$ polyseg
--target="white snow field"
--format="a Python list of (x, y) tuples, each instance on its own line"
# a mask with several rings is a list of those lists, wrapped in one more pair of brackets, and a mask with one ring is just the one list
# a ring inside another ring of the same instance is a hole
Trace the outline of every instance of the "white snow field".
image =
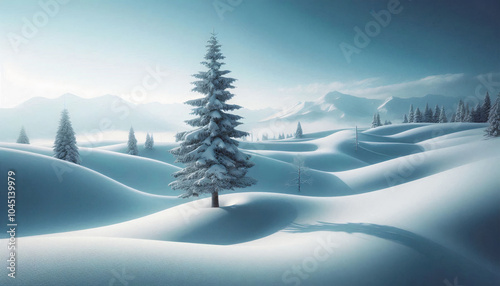
[[(484, 137), (485, 124), (450, 123), (446, 124), (407, 124), (386, 126), (360, 132), (356, 151), (354, 129), (308, 134), (301, 140), (291, 139), (261, 142), (241, 142), (241, 148), (252, 154), (255, 165), (248, 174), (259, 181), (252, 187), (221, 193), (221, 208), (210, 208), (210, 198), (178, 199), (179, 192), (170, 189), (171, 175), (179, 166), (168, 152), (175, 143), (156, 143), (154, 151), (139, 147), (139, 156), (125, 155), (125, 144), (80, 149), (82, 157), (82, 167), (52, 159), (50, 148), (18, 144), (0, 143), (1, 184), (5, 186), (8, 169), (16, 172), (17, 191), (16, 198), (17, 237), (16, 278), (11, 280), (5, 273), (0, 276), (0, 285), (368, 285), (500, 285), (500, 138), (488, 139)], [(304, 185), (298, 194), (296, 186), (288, 186), (294, 171), (293, 159), (298, 156), (304, 159), (310, 184)], [(1, 198), (1, 210), (6, 215), (6, 195)], [(0, 244), (8, 244), (5, 231)], [(2, 247), (2, 257), (7, 257), (7, 247)]]

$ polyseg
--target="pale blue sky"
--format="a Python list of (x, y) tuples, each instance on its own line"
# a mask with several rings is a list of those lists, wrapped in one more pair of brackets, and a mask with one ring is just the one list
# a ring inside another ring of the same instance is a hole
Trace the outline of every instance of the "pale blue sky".
[[(183, 102), (198, 95), (191, 92), (191, 75), (202, 69), (200, 62), (205, 52), (205, 43), (213, 29), (218, 33), (226, 59), (226, 68), (233, 71), (230, 75), (238, 79), (235, 102), (251, 108), (280, 107), (285, 102), (294, 103), (300, 100), (313, 100), (329, 91), (338, 90), (355, 95), (376, 98), (391, 96), (421, 96), (431, 93), (459, 96), (472, 95), (481, 82), (476, 76), (494, 73), (491, 77), (500, 83), (500, 54), (498, 50), (500, 42), (500, 18), (497, 14), (500, 9), (499, 1), (425, 1), (393, 0), (386, 1), (234, 0), (105, 1), (89, 0), (60, 1), (57, 11), (50, 16), (36, 0), (0, 1), (0, 62), (2, 66), (0, 107), (14, 106), (34, 96), (55, 97), (68, 92), (84, 97), (92, 97), (107, 94), (116, 94), (137, 102)], [(374, 19), (370, 12), (388, 10), (388, 5), (396, 5), (399, 12), (391, 15), (391, 20), (374, 35), (366, 47), (361, 48), (347, 60), (339, 45), (344, 43), (355, 47), (355, 26), (362, 29)], [(158, 68), (167, 74), (157, 86), (152, 80), (145, 96), (131, 97), (131, 92), (142, 86), (149, 69)], [(213, 3), (231, 8), (219, 16)], [(37, 31), (28, 31), (25, 19), (34, 25)], [(39, 3), (56, 3), (51, 0), (43, 0)]]

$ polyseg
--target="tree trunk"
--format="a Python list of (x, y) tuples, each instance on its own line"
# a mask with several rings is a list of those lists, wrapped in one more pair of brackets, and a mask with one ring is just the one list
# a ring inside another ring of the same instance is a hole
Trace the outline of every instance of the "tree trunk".
[(212, 207), (219, 207), (219, 199), (218, 192), (213, 192), (212, 195)]

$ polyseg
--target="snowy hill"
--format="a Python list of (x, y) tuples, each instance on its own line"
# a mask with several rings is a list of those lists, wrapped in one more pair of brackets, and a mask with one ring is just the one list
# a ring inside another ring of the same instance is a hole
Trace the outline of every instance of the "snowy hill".
[[(242, 149), (254, 155), (255, 166), (249, 173), (260, 181), (248, 189), (222, 193), (220, 209), (209, 208), (210, 198), (186, 200), (176, 198), (177, 193), (166, 186), (177, 167), (168, 151), (175, 143), (160, 143), (152, 150), (139, 149), (139, 156), (124, 155), (124, 144), (82, 149), (82, 167), (52, 159), (50, 148), (8, 143), (0, 143), (1, 173), (14, 168), (18, 180), (20, 235), (18, 242), (19, 276), (6, 285), (118, 285), (119, 279), (133, 285), (426, 285), (470, 285), (498, 285), (500, 281), (500, 217), (499, 138), (484, 139), (485, 124), (465, 123), (444, 124), (409, 124), (385, 126), (360, 132), (358, 150), (354, 146), (355, 130), (348, 129), (310, 134), (299, 140), (292, 139), (262, 142), (241, 142)], [(302, 156), (312, 181), (299, 192), (287, 184), (294, 169), (293, 158)], [(0, 277), (0, 284), (7, 284), (5, 275)], [(159, 195), (164, 185), (165, 195)], [(3, 196), (0, 203), (7, 205)]]

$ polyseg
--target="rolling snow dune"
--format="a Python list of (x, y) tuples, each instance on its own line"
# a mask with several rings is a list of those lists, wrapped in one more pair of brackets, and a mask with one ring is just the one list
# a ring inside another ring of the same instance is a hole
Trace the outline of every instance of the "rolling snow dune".
[[(167, 185), (174, 179), (171, 174), (180, 168), (160, 161), (148, 159), (143, 157), (127, 155), (103, 150), (96, 148), (80, 148), (80, 153), (82, 161), (82, 166), (89, 168), (123, 184), (135, 189), (153, 194), (174, 196), (178, 195)], [(51, 148), (33, 146), (22, 144), (16, 144), (0, 143), (0, 147), (2, 147), (19, 150), (40, 154), (52, 157), (53, 153)], [(148, 184), (144, 184), (147, 180)]]
[[(157, 143), (154, 151), (139, 150), (146, 158), (124, 155), (124, 145), (102, 146), (83, 156), (85, 168), (36, 154), (51, 151), (43, 148), (16, 144), (0, 145), (0, 171), (15, 170), (18, 190), (17, 210), (20, 227), (18, 277), (8, 285), (117, 285), (126, 283), (132, 285), (287, 285), (494, 285), (500, 285), (500, 176), (500, 138), (484, 139), (484, 124), (451, 123), (447, 124), (407, 124), (386, 126), (359, 132), (359, 147), (355, 150), (353, 129), (319, 133), (305, 140), (285, 140), (262, 142), (252, 149), (250, 142), (242, 143), (256, 164), (248, 173), (259, 180), (257, 185), (234, 192), (221, 193), (221, 209), (209, 208), (210, 198), (186, 200), (149, 194), (160, 190), (167, 177), (177, 169), (168, 150), (175, 146), (171, 143)], [(300, 192), (287, 184), (293, 177), (293, 159), (298, 156), (305, 160), (311, 184), (304, 184)], [(2, 275), (0, 285), (8, 279)], [(142, 180), (147, 172), (154, 174)]]
[[(29, 235), (74, 230), (105, 225), (128, 220), (159, 211), (177, 204), (181, 203), (181, 199), (153, 195), (135, 190), (87, 168), (46, 156), (4, 148), (0, 148), (0, 158), (9, 162), (8, 166), (4, 164), (0, 165), (2, 174), (7, 174), (8, 170), (13, 170), (16, 174), (16, 202), (17, 218), (23, 226), (19, 231), (18, 235)], [(7, 197), (2, 197), (2, 209), (6, 204)], [(6, 186), (6, 176), (1, 179)]]
[[(500, 167), (498, 157), (466, 165), (391, 189), (361, 195), (335, 198), (312, 198), (275, 194), (232, 194), (223, 197), (225, 203), (221, 209), (210, 209), (206, 200), (193, 206), (179, 206), (139, 219), (111, 226), (77, 232), (60, 234), (56, 237), (41, 236), (20, 239), (23, 247), (18, 258), (24, 262), (24, 275), (16, 283), (53, 281), (56, 285), (94, 283), (101, 285), (116, 277), (112, 272), (127, 273), (146, 285), (182, 284), (195, 285), (205, 279), (208, 285), (226, 284), (263, 285), (291, 284), (298, 279), (308, 285), (435, 285), (458, 276), (462, 285), (496, 285), (500, 280), (496, 253), (500, 247), (495, 243), (500, 237), (498, 220), (484, 220), (500, 216), (500, 195), (496, 188), (500, 182), (494, 171), (484, 172), (485, 167)], [(81, 275), (92, 274), (90, 279), (82, 282), (82, 277), (65, 275), (48, 277), (55, 265), (63, 273), (78, 270)], [(292, 271), (298, 265), (311, 270), (303, 279)], [(490, 233), (485, 238), (471, 238), (468, 233)], [(484, 183), (481, 187), (466, 177), (471, 174)], [(49, 245), (59, 245), (49, 252), (35, 248)], [(445, 188), (438, 184), (444, 180), (451, 183)], [(42, 257), (47, 263), (39, 266), (36, 261)], [(189, 267), (195, 260), (197, 267)]]

